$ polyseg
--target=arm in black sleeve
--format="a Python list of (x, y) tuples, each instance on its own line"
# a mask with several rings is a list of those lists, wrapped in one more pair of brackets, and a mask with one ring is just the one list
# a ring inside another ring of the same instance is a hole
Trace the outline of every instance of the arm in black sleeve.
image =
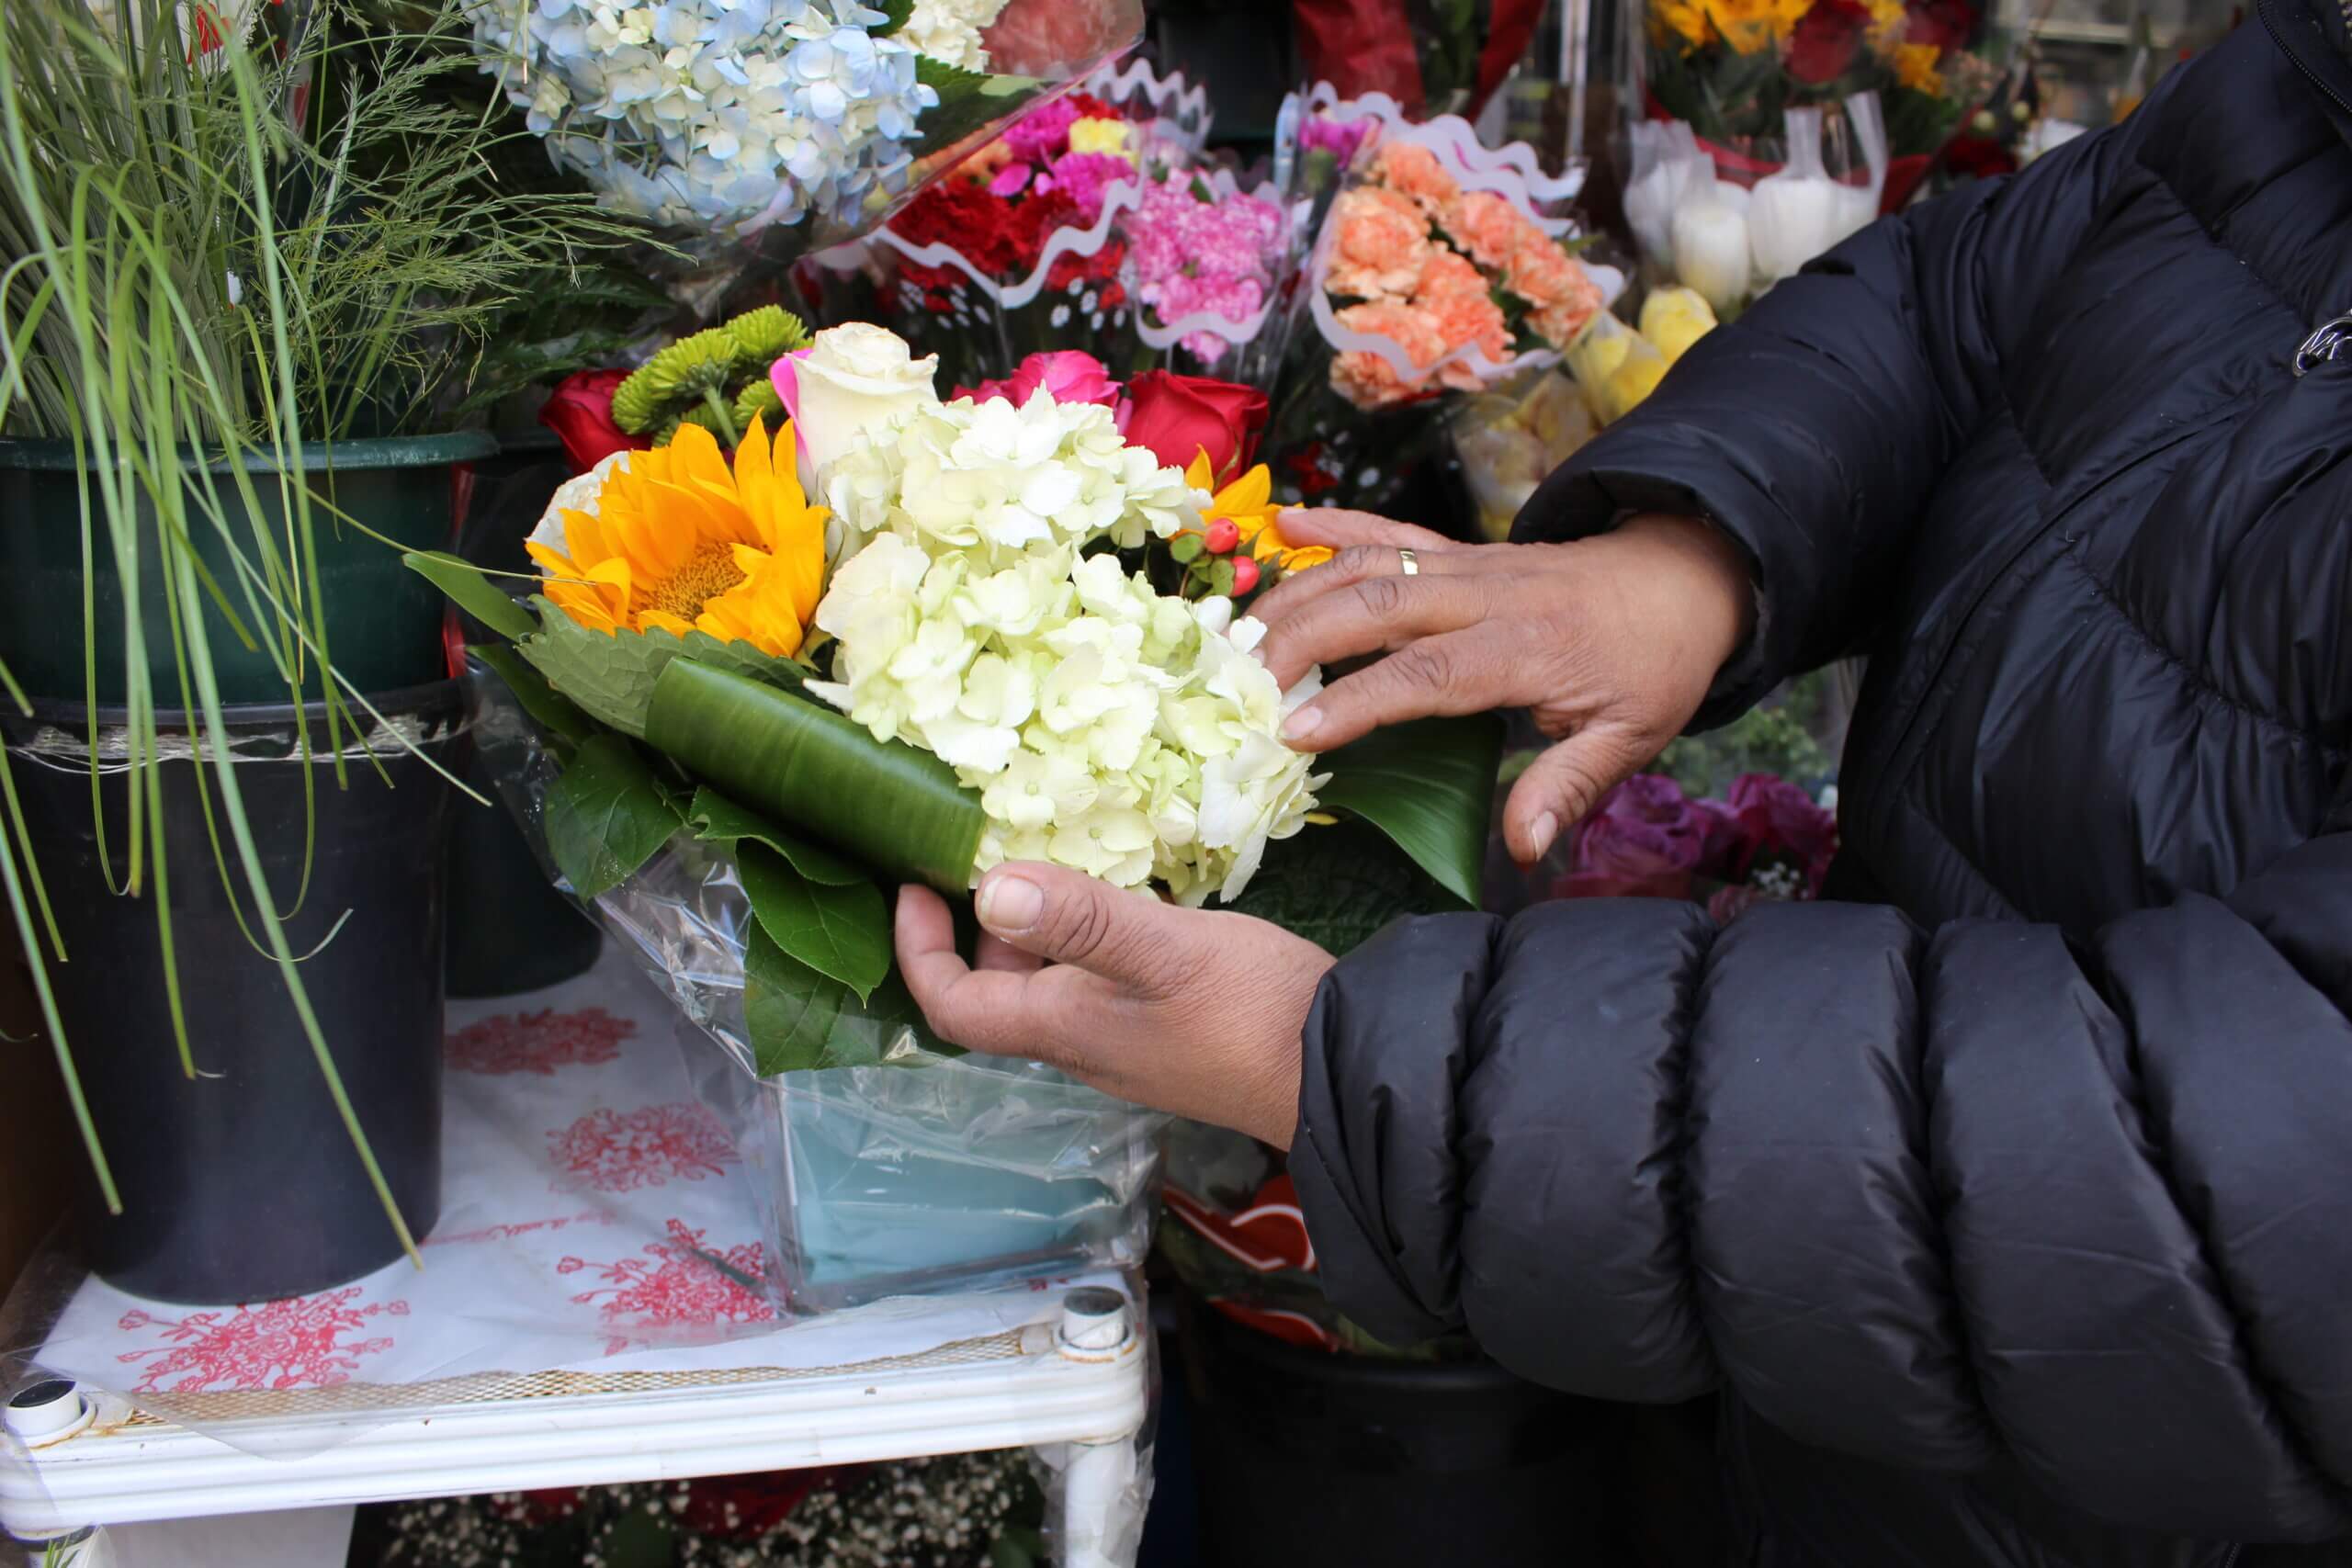
[(1460, 1326), (1522, 1376), (1601, 1398), (1671, 1401), (1727, 1382), (1755, 1412), (1799, 1440), (1913, 1468), (1962, 1472), (2005, 1450), (2052, 1496), (2120, 1522), (2225, 1538), (2325, 1539), (2352, 1523), (2352, 830), (2311, 839), (2223, 899), (2198, 896), (2119, 919), (2075, 948), (2052, 927), (1970, 921), (1927, 933), (1885, 907), (1802, 903), (1758, 908), (1719, 934), (1695, 906), (1601, 899), (1544, 905), (1510, 921), (1444, 916), (1396, 926), (1334, 969), (1310, 1018), (1293, 1172), (1332, 1299), (1374, 1333), (1402, 1341)]
[(1519, 514), (1513, 536), (1523, 543), (1589, 536), (1638, 512), (1705, 517), (1742, 544), (1756, 574), (1760, 605), (1756, 634), (1701, 716), (1702, 726), (1735, 716), (1787, 676), (1853, 651), (1866, 640), (1928, 496), (1961, 446), (2000, 397), (1998, 368), (2016, 334), (2026, 332), (2041, 292), (2037, 280), (2054, 275), (2088, 227), (2131, 133), (2128, 126), (2068, 143), (2013, 179), (1977, 183), (1899, 218), (1874, 224), (1769, 292), (1737, 321), (1702, 337), (1642, 406), (1587, 446), (1545, 481)]

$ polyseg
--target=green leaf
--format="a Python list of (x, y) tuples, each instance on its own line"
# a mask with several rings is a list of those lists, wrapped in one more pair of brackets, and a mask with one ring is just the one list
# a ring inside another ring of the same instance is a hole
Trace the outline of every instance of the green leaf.
[(883, 23), (868, 29), (870, 36), (877, 38), (891, 36), (903, 28), (910, 18), (915, 0), (871, 0), (871, 8), (880, 12), (884, 17)]
[(517, 642), (517, 647), (555, 688), (601, 723), (633, 738), (642, 738), (656, 680), (670, 662), (682, 657), (735, 670), (775, 686), (798, 688), (808, 673), (800, 665), (766, 655), (748, 644), (723, 642), (697, 630), (682, 638), (662, 629), (608, 634), (582, 626), (545, 599), (537, 599), (541, 621), (536, 634)]
[(1332, 775), (1317, 796), (1324, 809), (1351, 814), (1376, 827), (1442, 886), (1471, 908), (1478, 906), (1488, 824), (1504, 731), (1498, 717), (1484, 716), (1423, 719), (1382, 729), (1326, 755), (1322, 763)]
[(748, 933), (744, 960), (744, 1011), (756, 1075), (766, 1077), (787, 1072), (899, 1063), (914, 1066), (963, 1053), (931, 1035), (910, 995), (895, 975), (882, 982), (868, 1003), (861, 1007), (843, 985), (785, 953), (756, 921)]
[(829, 886), (802, 876), (785, 856), (754, 839), (737, 842), (737, 864), (743, 888), (763, 930), (786, 953), (854, 991), (863, 1004), (889, 972), (892, 960), (890, 917), (881, 890), (869, 881)]
[(1229, 907), (1236, 911), (1266, 919), (1341, 957), (1399, 917), (1461, 910), (1464, 902), (1429, 875), (1380, 830), (1363, 821), (1346, 820), (1329, 826), (1311, 826), (1295, 837), (1269, 846), (1265, 861), (1238, 900)]
[(548, 794), (544, 813), (544, 829), (550, 855), (580, 897), (592, 898), (624, 882), (657, 852), (680, 825), (680, 819), (635, 749), (618, 737), (595, 734), (583, 742)]
[(957, 898), (967, 893), (984, 822), (978, 795), (963, 788), (947, 762), (900, 742), (880, 742), (844, 715), (729, 671), (679, 658), (662, 670), (646, 714), (645, 739), (747, 807), (812, 835), (896, 881), (921, 881)]
[(1169, 543), (1170, 558), (1182, 564), (1190, 564), (1201, 556), (1204, 547), (1204, 541), (1202, 536), (1191, 532), (1179, 535)]
[(733, 849), (743, 840), (764, 844), (784, 856), (802, 876), (831, 887), (871, 882), (869, 873), (838, 855), (775, 828), (772, 823), (707, 787), (697, 788), (687, 814), (687, 824), (700, 840)]
[(463, 610), (500, 635), (514, 640), (537, 632), (538, 625), (529, 612), (490, 581), (477, 567), (452, 554), (437, 552), (407, 552), (401, 557), (406, 567), (429, 580)]
[(583, 711), (554, 690), (540, 672), (523, 660), (512, 646), (505, 644), (472, 645), (469, 649), (504, 682), (526, 714), (545, 729), (577, 745), (598, 734), (595, 725)]
[(1045, 86), (1040, 80), (1023, 76), (985, 74), (949, 64), (925, 55), (917, 55), (915, 68), (917, 83), (933, 88), (941, 101), (922, 114), (918, 127), (921, 135), (911, 152), (918, 159), (949, 148), (1025, 107)]

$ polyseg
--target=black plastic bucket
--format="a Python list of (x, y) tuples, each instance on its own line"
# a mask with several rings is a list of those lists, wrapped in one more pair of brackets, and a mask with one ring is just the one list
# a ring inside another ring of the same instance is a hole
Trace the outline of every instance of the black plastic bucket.
[(1554, 1564), (1616, 1568), (1627, 1560), (1615, 1495), (1623, 1411), (1533, 1385), (1487, 1363), (1425, 1363), (1373, 1359), (1283, 1344), (1188, 1300), (1183, 1341), (1192, 1421), (1201, 1562), (1221, 1568), (1292, 1568), (1300, 1563), (1348, 1563), (1352, 1568), (1426, 1568), (1435, 1563)]
[[(123, 1202), (109, 1217), (83, 1159), (79, 1235), (93, 1271), (127, 1292), (172, 1303), (224, 1304), (306, 1294), (358, 1278), (401, 1257), (401, 1248), (334, 1107), (277, 964), (243, 934), (210, 850), (185, 719), (158, 715), (162, 805), (177, 972), (198, 1077), (184, 1076), (174, 1043), (151, 884), (136, 900), (110, 894), (93, 823), (81, 710), (59, 706), (6, 726), (11, 762), (68, 959), (43, 951), (75, 1065)], [(309, 889), (287, 927), (304, 985), (347, 1093), (407, 1224), (421, 1238), (439, 1211), (446, 839), (452, 793), (443, 778), (386, 731), (357, 742), (345, 730), (346, 788), (336, 787), (332, 762), (289, 745), (298, 709), (246, 705), (227, 714), (244, 807), (280, 910), (290, 904), (303, 874), (306, 772), (316, 805)], [(372, 699), (387, 721), (443, 766), (462, 773), (469, 749), (464, 683), (447, 681)], [(101, 729), (101, 793), (115, 887), (123, 885), (130, 772), (108, 757)], [(302, 708), (314, 752), (326, 745), (324, 708)], [(237, 906), (253, 918), (242, 869), (230, 859)]]

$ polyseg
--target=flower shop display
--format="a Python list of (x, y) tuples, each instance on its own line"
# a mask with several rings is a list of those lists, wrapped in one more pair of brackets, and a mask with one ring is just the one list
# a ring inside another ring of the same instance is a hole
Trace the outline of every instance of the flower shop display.
[(1448, 118), (1416, 127), (1367, 117), (1371, 128), (1352, 153), (1357, 171), (1332, 199), (1304, 287), (1303, 323), (1295, 331), (1269, 440), (1283, 498), (1379, 509), (1441, 433), (1448, 402), (1555, 364), (1623, 286), (1611, 269), (1588, 266), (1573, 254), (1570, 219), (1544, 215), (1512, 152), (1490, 153), (1477, 145), (1466, 122)]
[(1505, 540), (1519, 512), (1545, 478), (1598, 431), (1590, 404), (1574, 379), (1557, 370), (1537, 374), (1528, 388), (1501, 389), (1471, 397), (1449, 419), (1449, 434), (1476, 511), (1479, 536), (1492, 543)]
[[(394, 30), (355, 4), (193, 8), (163, 0), (116, 0), (108, 6), (9, 6), (0, 20), (0, 226), (17, 262), (0, 300), (9, 355), (0, 384), (0, 483), (12, 524), (0, 539), (0, 682), (8, 720), (0, 874), (92, 1165), (84, 1230), (99, 1265), (178, 1295), (244, 1300), (361, 1272), (409, 1250), (436, 1206), (441, 793), (463, 759), (441, 607), (398, 569), (399, 548), (444, 546), (455, 534), (464, 467), (495, 450), (487, 436), (442, 434), (469, 393), (483, 336), (524, 280), (596, 259), (629, 232), (576, 193), (500, 187), (488, 173), (505, 133), (444, 93), (469, 67), (458, 0), (413, 7)], [(235, 1247), (263, 1224), (314, 1246)]]
[(772, 258), (854, 239), (1051, 85), (1075, 79), (1130, 45), (1141, 30), (1139, 0), (915, 0), (875, 8), (856, 0), (673, 0), (662, 6), (579, 5), (573, 0), (469, 0), (478, 54), (560, 164), (580, 172), (609, 205), (710, 248), (752, 242)]
[(1317, 683), (1282, 692), (1250, 653), (1260, 629), (1235, 603), (1324, 557), (1285, 542), (1268, 473), (1248, 453), (1263, 399), (1249, 389), (1151, 372), (1123, 388), (1082, 355), (1040, 355), (1003, 386), (943, 401), (935, 365), (884, 328), (851, 324), (777, 359), (771, 375), (786, 419), (773, 434), (756, 412), (731, 456), (700, 423), (680, 422), (662, 446), (613, 455), (563, 489), (531, 548), (544, 573), (526, 610), (448, 557), (413, 559), (512, 645), (478, 649), (518, 704), (505, 784), (568, 886), (635, 945), (741, 1066), (750, 1118), (782, 1130), (777, 1241), (801, 1291), (844, 1301), (959, 1271), (998, 1269), (1122, 1234), (1127, 1180), (1038, 1191), (1039, 1171), (1087, 1174), (1137, 1115), (1028, 1065), (963, 1061), (928, 1034), (891, 967), (888, 890), (918, 880), (959, 897), (989, 865), (1039, 858), (1190, 903), (1234, 902), (1328, 940), (1333, 911), (1310, 891), (1335, 853), (1386, 864), (1400, 897), (1475, 901), (1496, 740), (1483, 722), (1409, 727), (1317, 760), (1280, 743), (1280, 721)]
[(1859, 123), (1849, 126), (1834, 111), (1867, 93), (1880, 105), (1889, 161), (1881, 199), (1889, 211), (1907, 201), (1934, 156), (1993, 90), (2002, 68), (1975, 51), (1984, 28), (1979, 11), (1966, 0), (1638, 0), (1628, 7), (1627, 29), (1641, 41), (1638, 79), (1627, 101), (1646, 105), (1646, 118), (1686, 121), (1724, 175), (1745, 187), (1779, 170), (1793, 153), (1784, 118), (1792, 107), (1827, 112), (1832, 142), (1826, 164), (1830, 175), (1850, 183), (1863, 166)]

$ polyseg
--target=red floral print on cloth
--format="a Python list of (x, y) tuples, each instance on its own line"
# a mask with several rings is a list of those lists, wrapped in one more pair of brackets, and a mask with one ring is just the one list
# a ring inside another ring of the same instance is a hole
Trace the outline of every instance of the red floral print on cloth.
[(533, 1221), (495, 1224), (470, 1231), (431, 1235), (422, 1244), (427, 1247), (473, 1244), (507, 1240), (536, 1233), (563, 1229), (575, 1224), (610, 1224), (616, 1217), (608, 1212), (590, 1211), (570, 1215), (561, 1215)]
[(196, 1313), (175, 1321), (134, 1309), (119, 1320), (119, 1329), (131, 1333), (156, 1327), (168, 1344), (119, 1354), (119, 1362), (142, 1365), (133, 1393), (174, 1393), (329, 1387), (347, 1383), (362, 1359), (392, 1348), (392, 1337), (354, 1339), (371, 1318), (408, 1315), (405, 1301), (355, 1304), (364, 1287), (355, 1285), (312, 1296)]
[(571, 1300), (583, 1304), (600, 1302), (601, 1320), (611, 1325), (639, 1328), (709, 1327), (775, 1321), (775, 1310), (753, 1287), (765, 1280), (764, 1249), (756, 1242), (720, 1250), (704, 1246), (704, 1231), (689, 1228), (681, 1219), (666, 1221), (667, 1240), (648, 1243), (640, 1251), (646, 1256), (601, 1264), (571, 1256), (560, 1260), (556, 1272), (565, 1276), (594, 1269), (606, 1284), (574, 1295)]
[(445, 1051), (446, 1065), (455, 1070), (499, 1077), (526, 1071), (551, 1077), (559, 1067), (573, 1065), (599, 1065), (618, 1059), (620, 1043), (635, 1035), (638, 1026), (633, 1020), (614, 1017), (600, 1006), (565, 1012), (546, 1009), (534, 1012), (492, 1015), (447, 1036)]
[(556, 1190), (573, 1186), (614, 1193), (663, 1186), (674, 1179), (698, 1181), (740, 1160), (735, 1145), (711, 1112), (700, 1104), (684, 1102), (652, 1105), (624, 1112), (606, 1108), (584, 1115), (566, 1129), (549, 1132), (550, 1156), (564, 1174)]

